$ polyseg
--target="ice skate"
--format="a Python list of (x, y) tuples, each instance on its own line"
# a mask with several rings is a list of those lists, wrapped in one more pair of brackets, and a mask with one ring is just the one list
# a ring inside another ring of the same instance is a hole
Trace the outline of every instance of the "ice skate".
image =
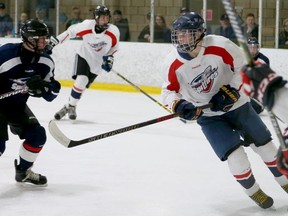
[(17, 160), (15, 159), (14, 163), (16, 172), (15, 179), (17, 182), (24, 183), (28, 183), (40, 186), (46, 186), (47, 182), (47, 178), (46, 177), (41, 175), (41, 174), (34, 173), (31, 169), (25, 170), (21, 170), (17, 164)]
[(257, 205), (264, 209), (270, 208), (273, 204), (274, 202), (272, 198), (267, 195), (260, 189), (251, 196), (250, 197)]
[(68, 108), (67, 110), (66, 106), (65, 106), (57, 112), (54, 116), (55, 119), (58, 120), (62, 119), (68, 112)]
[(69, 119), (74, 120), (77, 118), (76, 110), (76, 106), (68, 105), (70, 106), (66, 109), (68, 109), (68, 113)]

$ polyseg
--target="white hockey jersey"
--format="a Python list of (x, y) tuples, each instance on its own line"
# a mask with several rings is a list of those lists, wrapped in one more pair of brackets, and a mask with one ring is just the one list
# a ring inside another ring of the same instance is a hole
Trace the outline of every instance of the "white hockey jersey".
[(63, 43), (63, 42), (73, 38), (81, 36), (83, 39), (81, 46), (77, 53), (79, 55), (86, 60), (90, 67), (92, 73), (99, 75), (102, 71), (101, 66), (103, 61), (102, 57), (104, 56), (111, 55), (117, 51), (119, 47), (119, 41), (120, 33), (118, 28), (114, 25), (109, 23), (109, 28), (98, 35), (95, 31), (95, 19), (88, 20), (88, 19), (80, 23), (71, 26), (64, 32), (57, 36), (59, 43)]
[[(203, 38), (202, 47), (197, 57), (189, 60), (184, 60), (175, 49), (168, 57), (163, 67), (164, 75), (164, 81), (162, 87), (162, 97), (164, 105), (171, 109), (175, 100), (184, 99), (196, 106), (208, 104), (211, 99), (219, 90), (221, 86), (231, 84), (229, 85), (239, 90), (241, 96), (231, 109), (233, 110), (246, 103), (251, 100), (240, 90), (242, 85), (241, 77), (239, 71), (246, 63), (245, 59), (241, 50), (238, 46), (225, 37), (213, 35), (209, 35)], [(209, 109), (203, 110), (205, 116), (221, 115), (225, 112), (214, 112)]]

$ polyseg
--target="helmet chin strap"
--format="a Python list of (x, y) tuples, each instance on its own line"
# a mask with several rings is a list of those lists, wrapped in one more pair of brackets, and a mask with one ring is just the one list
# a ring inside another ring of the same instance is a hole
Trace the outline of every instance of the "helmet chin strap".
[(27, 50), (27, 48), (31, 51), (32, 51), (36, 53), (41, 53), (41, 52), (38, 48), (37, 43), (35, 44), (37, 45), (35, 45), (29, 41), (23, 42), (25, 43), (25, 47)]

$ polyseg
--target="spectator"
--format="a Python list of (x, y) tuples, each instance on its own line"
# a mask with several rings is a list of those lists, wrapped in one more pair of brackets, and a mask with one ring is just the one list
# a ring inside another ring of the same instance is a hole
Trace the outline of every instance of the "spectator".
[(220, 27), (216, 29), (215, 33), (216, 35), (220, 35), (230, 39), (230, 40), (235, 41), (237, 40), (235, 39), (237, 39), (233, 29), (230, 23), (229, 18), (227, 14), (223, 14), (223, 16), (222, 14), (219, 21), (220, 23)]
[(22, 12), (20, 15), (20, 20), (18, 21), (18, 25), (17, 32), (15, 34), (16, 36), (20, 36), (20, 30), (23, 25), (28, 19), (28, 14), (26, 12)]
[(156, 15), (156, 17), (155, 21), (156, 25), (160, 26), (161, 30), (162, 28), (163, 35), (163, 39), (165, 43), (171, 43), (171, 32), (170, 28), (167, 27), (165, 18), (164, 17), (160, 15)]
[(246, 38), (251, 37), (256, 37), (258, 40), (258, 26), (255, 21), (255, 17), (253, 13), (248, 13), (245, 18), (245, 23), (243, 27), (243, 33)]
[(13, 21), (10, 15), (6, 14), (5, 12), (5, 8), (6, 8), (4, 3), (0, 3), (0, 37), (7, 37), (11, 36), (11, 35), (13, 31)]
[(191, 11), (186, 7), (182, 7), (180, 10), (180, 15), (183, 15)]
[(285, 20), (284, 18), (283, 24), (283, 28), (281, 32), (279, 34), (279, 48), (288, 48), (288, 18), (286, 18)]
[(130, 35), (128, 19), (127, 18), (123, 18), (122, 13), (120, 10), (115, 10), (113, 14), (113, 24), (115, 25), (119, 28), (120, 34), (120, 41), (130, 41)]
[(72, 14), (73, 18), (67, 21), (66, 26), (66, 31), (71, 25), (75, 24), (80, 23), (84, 20), (81, 17), (81, 9), (78, 7), (73, 7), (72, 10)]
[(41, 22), (46, 24), (49, 30), (49, 34), (52, 35), (54, 34), (53, 26), (51, 21), (47, 18), (47, 12), (45, 8), (39, 7), (41, 8), (36, 8), (36, 20), (40, 21)]
[[(146, 21), (148, 24), (143, 28), (138, 37), (138, 42), (149, 42), (151, 41), (150, 30), (150, 23), (151, 15), (149, 12), (146, 16)], [(154, 42), (164, 42), (162, 30), (160, 26), (158, 26), (155, 22), (154, 29)]]

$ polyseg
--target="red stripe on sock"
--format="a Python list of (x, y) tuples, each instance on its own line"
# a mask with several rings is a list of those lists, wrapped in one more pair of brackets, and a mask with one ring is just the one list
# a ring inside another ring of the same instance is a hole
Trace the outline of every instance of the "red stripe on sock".
[(23, 146), (24, 148), (29, 151), (35, 153), (39, 153), (42, 149), (42, 147), (33, 147), (27, 143), (25, 142), (24, 141)]
[(243, 174), (239, 175), (234, 175), (234, 176), (237, 180), (246, 179), (250, 177), (252, 173), (252, 171), (250, 168), (249, 171)]
[(277, 164), (276, 160), (275, 160), (271, 162), (266, 162), (264, 163), (268, 166), (276, 166)]
[(74, 84), (73, 88), (76, 92), (81, 93), (83, 92), (83, 89), (77, 88)]

